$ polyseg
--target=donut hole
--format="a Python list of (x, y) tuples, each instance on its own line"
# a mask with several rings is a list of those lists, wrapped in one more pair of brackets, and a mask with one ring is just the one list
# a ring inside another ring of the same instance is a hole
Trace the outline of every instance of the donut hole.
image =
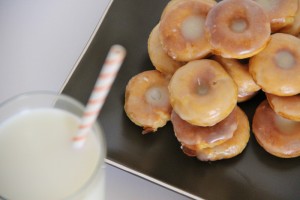
[(289, 69), (293, 67), (295, 65), (296, 61), (294, 54), (290, 51), (286, 49), (282, 49), (276, 52), (274, 59), (277, 66), (282, 69)]
[(151, 105), (158, 106), (163, 106), (167, 104), (168, 102), (168, 95), (166, 89), (167, 88), (157, 87), (153, 86), (155, 87), (151, 87), (146, 91), (145, 96), (147, 103)]
[(201, 82), (198, 78), (198, 83), (196, 89), (196, 93), (201, 96), (201, 95), (205, 95), (208, 94), (209, 90), (209, 85), (207, 83), (203, 82), (201, 84)]
[(237, 33), (241, 33), (245, 32), (248, 28), (249, 25), (248, 21), (244, 18), (235, 18), (237, 19), (232, 19), (230, 22), (229, 27), (232, 32)]
[(197, 77), (195, 85), (195, 90), (197, 95), (202, 96), (209, 94), (209, 92), (212, 88), (212, 87), (216, 85), (218, 83), (215, 81), (213, 81), (209, 78), (213, 78), (209, 76), (210, 77), (204, 77), (206, 78), (201, 77)]
[(181, 32), (184, 38), (187, 40), (193, 41), (198, 39), (204, 35), (204, 29), (205, 17), (193, 15), (188, 17), (182, 22), (181, 27)]

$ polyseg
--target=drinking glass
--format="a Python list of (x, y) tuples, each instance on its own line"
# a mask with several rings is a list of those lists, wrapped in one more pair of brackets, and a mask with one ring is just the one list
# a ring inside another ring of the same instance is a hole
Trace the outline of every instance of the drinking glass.
[(84, 107), (78, 100), (66, 95), (40, 91), (22, 94), (12, 98), (0, 104), (0, 199), (11, 200), (98, 200), (105, 200), (105, 168), (106, 146), (104, 136), (101, 128), (98, 122), (94, 123), (89, 133), (83, 146), (79, 148), (74, 146), (73, 139), (78, 129), (84, 111)]

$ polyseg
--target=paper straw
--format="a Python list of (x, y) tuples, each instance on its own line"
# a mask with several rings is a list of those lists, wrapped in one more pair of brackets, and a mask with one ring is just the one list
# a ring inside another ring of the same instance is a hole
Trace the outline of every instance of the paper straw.
[(79, 130), (73, 139), (74, 145), (75, 147), (79, 147), (83, 146), (89, 131), (90, 131), (98, 116), (104, 103), (107, 96), (114, 81), (126, 54), (125, 48), (120, 45), (113, 45), (110, 49), (106, 58), (104, 64), (95, 84), (94, 88), (86, 106), (79, 128)]

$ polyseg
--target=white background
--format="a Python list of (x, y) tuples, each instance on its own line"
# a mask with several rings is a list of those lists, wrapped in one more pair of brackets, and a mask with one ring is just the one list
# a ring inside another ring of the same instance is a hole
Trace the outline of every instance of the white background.
[[(109, 4), (110, 0), (34, 0), (0, 0), (0, 102), (13, 96), (25, 92), (35, 90), (48, 90), (59, 92), (68, 76), (72, 71), (78, 59), (88, 42), (97, 24), (102, 18), (103, 14)], [(118, 199), (127, 200), (144, 199), (149, 200), (183, 200), (187, 198), (171, 191), (109, 165), (107, 165), (107, 200), (114, 200)]]

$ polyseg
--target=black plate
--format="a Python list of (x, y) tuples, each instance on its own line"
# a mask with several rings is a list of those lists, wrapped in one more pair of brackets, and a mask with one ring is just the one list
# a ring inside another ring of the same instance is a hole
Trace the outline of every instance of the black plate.
[[(130, 78), (140, 72), (153, 68), (147, 53), (147, 39), (152, 29), (158, 22), (162, 11), (168, 1), (164, 0), (115, 0), (91, 44), (65, 88), (63, 92), (76, 98), (82, 102), (86, 103), (108, 51), (112, 44), (122, 44), (127, 50), (127, 56), (109, 95), (99, 118), (106, 134), (108, 149), (107, 158), (113, 162), (182, 190), (193, 195), (212, 200), (217, 199), (300, 199), (300, 158), (280, 159), (265, 152), (257, 143), (252, 134), (246, 150), (240, 155), (231, 159), (213, 162), (202, 162), (184, 155), (175, 137), (170, 123), (155, 134), (141, 135), (142, 129), (134, 125), (127, 117), (123, 109), (125, 87)], [(261, 93), (249, 102), (240, 104), (241, 108), (246, 112), (251, 123), (255, 107), (266, 97)]]

